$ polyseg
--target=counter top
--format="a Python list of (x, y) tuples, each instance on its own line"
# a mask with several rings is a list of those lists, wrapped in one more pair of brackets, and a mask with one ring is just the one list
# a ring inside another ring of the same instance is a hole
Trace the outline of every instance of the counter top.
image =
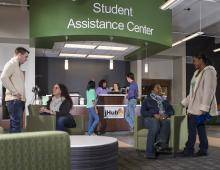
[(112, 96), (117, 96), (115, 97), (120, 96), (125, 97), (127, 95), (125, 94), (101, 94), (98, 96), (107, 96), (105, 97)]

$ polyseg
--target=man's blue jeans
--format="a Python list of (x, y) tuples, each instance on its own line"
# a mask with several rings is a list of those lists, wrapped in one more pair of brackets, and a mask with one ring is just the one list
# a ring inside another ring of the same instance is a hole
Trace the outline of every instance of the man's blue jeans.
[(170, 133), (170, 121), (169, 119), (161, 120), (156, 120), (158, 119), (151, 117), (149, 117), (144, 119), (144, 124), (147, 129), (149, 129), (147, 139), (147, 148), (146, 152), (147, 156), (155, 156), (155, 145), (154, 147), (155, 142), (159, 142), (163, 145), (165, 146), (168, 145)]
[(22, 131), (23, 123), (23, 114), (25, 106), (25, 102), (24, 102), (20, 100), (10, 100), (12, 101), (7, 101), (6, 104), (10, 117), (10, 132), (13, 133), (20, 132)]
[(90, 107), (92, 108), (88, 108), (89, 117), (88, 126), (88, 135), (92, 135), (93, 134), (95, 129), (99, 122), (99, 117), (97, 113), (96, 112), (95, 107)]
[(135, 128), (134, 127), (134, 124), (135, 110), (137, 102), (137, 100), (135, 99), (130, 99), (128, 102), (127, 108), (126, 109), (125, 118), (126, 120), (129, 124), (131, 129)]

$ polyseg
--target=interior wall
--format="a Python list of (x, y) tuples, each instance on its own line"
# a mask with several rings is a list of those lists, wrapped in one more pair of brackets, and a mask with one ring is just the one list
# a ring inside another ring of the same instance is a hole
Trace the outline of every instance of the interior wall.
[(29, 39), (29, 12), (27, 8), (23, 7), (12, 7), (0, 6), (0, 24), (1, 22), (0, 31), (0, 42), (4, 42), (4, 43), (11, 40), (12, 41), (16, 41), (16, 39), (22, 40), (27, 39)]
[(39, 85), (41, 89), (47, 89), (46, 94), (50, 94), (52, 87), (55, 83), (64, 83), (68, 88), (70, 92), (79, 92), (84, 98), (87, 84), (89, 80), (94, 79), (96, 82), (96, 86), (98, 86), (98, 82), (102, 79), (106, 79), (108, 81), (108, 85), (111, 86), (117, 81), (121, 87), (127, 85), (126, 75), (130, 70), (130, 66), (129, 62), (121, 61), (114, 61), (114, 70), (109, 70), (109, 60), (103, 60), (81, 59), (69, 59), (69, 70), (64, 70), (64, 58), (54, 58), (36, 57), (36, 81), (37, 85)]
[[(173, 59), (166, 59), (158, 58), (154, 57), (156, 58), (145, 58), (142, 62), (142, 78), (145, 79), (173, 79)], [(148, 63), (149, 68), (149, 72), (147, 73), (144, 72), (144, 67), (145, 63)]]
[(142, 60), (137, 60), (135, 61), (131, 61), (130, 64), (131, 72), (134, 74), (135, 80), (138, 85), (138, 90), (139, 94), (138, 94), (140, 98), (142, 94), (141, 86), (142, 88)]
[(172, 102), (174, 104), (179, 104), (185, 96), (185, 91), (181, 90), (186, 88), (185, 85), (185, 57), (178, 57), (173, 59), (173, 72), (172, 91), (173, 89)]

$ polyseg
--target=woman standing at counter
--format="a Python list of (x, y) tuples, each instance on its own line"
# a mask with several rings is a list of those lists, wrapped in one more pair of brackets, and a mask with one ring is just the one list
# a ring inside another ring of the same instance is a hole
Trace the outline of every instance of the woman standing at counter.
[(100, 79), (99, 86), (96, 90), (96, 93), (98, 96), (102, 94), (108, 94), (109, 90), (108, 92), (107, 83), (107, 81), (103, 79), (101, 81)]
[(95, 82), (91, 80), (91, 81), (88, 82), (86, 94), (87, 100), (87, 107), (89, 115), (88, 128), (88, 135), (92, 135), (93, 134), (95, 129), (99, 122), (99, 117), (96, 111), (96, 98), (97, 98), (95, 90)]

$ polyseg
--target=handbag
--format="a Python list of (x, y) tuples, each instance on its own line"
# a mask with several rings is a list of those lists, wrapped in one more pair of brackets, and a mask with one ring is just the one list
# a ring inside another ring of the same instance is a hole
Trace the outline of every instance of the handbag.
[(200, 115), (196, 117), (196, 122), (199, 126), (199, 124), (204, 124), (206, 122), (210, 121), (212, 117), (209, 113), (210, 112), (206, 112), (205, 114)]
[(203, 124), (211, 120), (212, 118), (213, 117), (209, 114), (211, 110), (211, 106), (214, 99), (214, 95), (213, 98), (211, 102), (209, 111), (204, 114), (200, 115), (196, 117), (196, 122), (199, 126), (199, 124)]

